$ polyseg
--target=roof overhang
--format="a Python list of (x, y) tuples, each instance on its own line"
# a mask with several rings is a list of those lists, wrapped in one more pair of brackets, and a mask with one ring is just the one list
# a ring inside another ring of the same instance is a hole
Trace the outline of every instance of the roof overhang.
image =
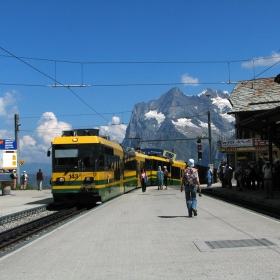
[(248, 118), (241, 121), (237, 124), (236, 123), (236, 128), (241, 127), (242, 127), (259, 132), (262, 125), (268, 124), (272, 124), (280, 121), (280, 105), (279, 107), (257, 114), (254, 115)]

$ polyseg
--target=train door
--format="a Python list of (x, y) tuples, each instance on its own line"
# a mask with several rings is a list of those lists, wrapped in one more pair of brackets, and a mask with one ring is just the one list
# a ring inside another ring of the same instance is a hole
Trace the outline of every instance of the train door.
[(98, 163), (97, 156), (98, 154), (95, 146), (91, 145), (82, 145), (80, 146), (79, 155), (79, 170), (83, 184), (86, 185), (91, 186), (97, 178), (95, 178), (97, 174), (98, 168)]

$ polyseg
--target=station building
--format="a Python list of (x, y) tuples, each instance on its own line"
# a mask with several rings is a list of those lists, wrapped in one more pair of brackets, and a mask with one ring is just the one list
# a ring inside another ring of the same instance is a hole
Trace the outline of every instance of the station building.
[(236, 130), (234, 139), (224, 141), (222, 140), (217, 143), (219, 152), (226, 153), (227, 161), (235, 168), (237, 165), (237, 161), (242, 161), (245, 163), (256, 162), (260, 160), (265, 161), (269, 160), (272, 164), (280, 158), (280, 85), (277, 78), (263, 78), (246, 81), (242, 81), (236, 84), (230, 96), (230, 102), (232, 107), (228, 114), (235, 115), (235, 126)]

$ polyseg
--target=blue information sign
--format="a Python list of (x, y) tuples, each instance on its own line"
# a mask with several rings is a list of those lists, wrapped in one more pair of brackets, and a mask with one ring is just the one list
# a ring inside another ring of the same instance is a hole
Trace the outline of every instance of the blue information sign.
[(15, 140), (11, 139), (0, 139), (0, 150), (17, 150), (17, 144)]

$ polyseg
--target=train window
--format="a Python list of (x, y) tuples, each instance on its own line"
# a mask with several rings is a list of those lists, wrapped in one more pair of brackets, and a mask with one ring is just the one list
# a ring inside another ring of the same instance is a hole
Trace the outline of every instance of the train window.
[(130, 161), (126, 161), (125, 164), (125, 170), (130, 170), (134, 171), (136, 170), (137, 162), (136, 160), (128, 160)]
[(77, 166), (78, 162), (78, 148), (77, 146), (73, 147), (74, 146), (69, 146), (65, 147), (61, 145), (62, 146), (55, 146), (54, 149), (55, 162), (54, 160), (55, 166), (69, 166), (73, 167)]
[(102, 168), (104, 167), (104, 156), (105, 155), (101, 154), (99, 156), (99, 167)]
[(153, 166), (152, 160), (150, 160), (146, 159), (145, 162), (146, 171), (147, 171), (150, 170), (148, 171), (152, 170), (152, 164)]
[(70, 158), (78, 157), (78, 149), (56, 149), (55, 152), (55, 158), (61, 158), (72, 157)]
[(94, 162), (92, 149), (84, 149), (83, 152), (83, 159), (84, 167), (93, 167), (93, 164)]
[(181, 179), (181, 169), (178, 167), (171, 167), (171, 170), (172, 178), (177, 179)]

